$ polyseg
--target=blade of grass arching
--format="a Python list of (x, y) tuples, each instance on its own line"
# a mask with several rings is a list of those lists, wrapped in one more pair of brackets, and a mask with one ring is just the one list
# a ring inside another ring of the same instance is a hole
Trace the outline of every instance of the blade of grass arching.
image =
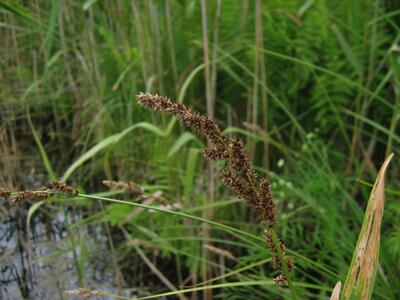
[(375, 128), (385, 134), (393, 140), (399, 143), (400, 143), (400, 136), (396, 135), (396, 133), (389, 130), (383, 126), (374, 121), (371, 120), (366, 117), (360, 115), (349, 110), (343, 110), (343, 112), (361, 120), (371, 126)]
[(390, 18), (400, 14), (400, 10), (395, 10), (397, 11), (394, 11), (387, 13), (382, 16), (375, 18), (370, 21), (369, 21), (368, 25), (370, 25), (370, 26), (377, 22), (381, 21), (382, 20), (387, 20), (387, 18)]
[(34, 138), (40, 153), (42, 160), (47, 172), (49, 177), (51, 180), (55, 180), (57, 178), (49, 159), (46, 151), (36, 130), (33, 125), (30, 115), (29, 111), (27, 111), (27, 119), (32, 132)]
[(166, 209), (165, 208), (146, 205), (134, 202), (131, 202), (93, 195), (79, 194), (77, 199), (80, 197), (89, 199), (105, 201), (123, 204), (142, 208), (155, 211), (162, 212), (168, 214), (175, 215), (180, 217), (187, 218), (209, 224), (225, 230), (228, 232), (232, 232), (249, 238), (263, 242), (265, 241), (263, 238), (241, 230), (236, 228), (232, 227), (210, 220), (204, 218), (178, 211)]
[(12, 30), (29, 32), (33, 30), (29, 28), (20, 27), (12, 24), (8, 24), (3, 22), (0, 22), (0, 28), (4, 28)]
[[(245, 281), (224, 283), (206, 286), (200, 287), (191, 288), (183, 289), (173, 292), (169, 292), (157, 294), (152, 295), (143, 297), (135, 298), (138, 300), (152, 299), (159, 298), (163, 298), (167, 297), (191, 292), (199, 291), (203, 291), (209, 289), (220, 289), (236, 287), (257, 286), (263, 287), (268, 286), (274, 286), (275, 284), (273, 280), (255, 280), (251, 281)], [(327, 291), (326, 288), (311, 284), (303, 283), (297, 283), (296, 286), (310, 289), (314, 289), (322, 291)], [(129, 297), (120, 296), (104, 292), (104, 294), (117, 299), (126, 300), (130, 300), (133, 298)], [(281, 295), (281, 293), (277, 293), (276, 290), (274, 294)]]
[(32, 28), (35, 28), (43, 30), (47, 27), (46, 26), (40, 22), (37, 18), (26, 11), (25, 8), (14, 2), (10, 4), (10, 1), (4, 1), (0, 0), (0, 9), (2, 9), (7, 12), (8, 12), (22, 20), (24, 20), (30, 23), (35, 26)]
[[(368, 89), (356, 82), (342, 75), (325, 68), (318, 66), (306, 61), (290, 56), (277, 52), (267, 49), (263, 49), (261, 50), (272, 56), (293, 62), (316, 70), (336, 78), (348, 85), (358, 89), (375, 98), (387, 106), (388, 108), (393, 109), (393, 105), (389, 101), (378, 95), (377, 95), (372, 91)], [(253, 45), (249, 45), (250, 47), (254, 47)]]
[(379, 3), (380, 2), (374, 3), (376, 2), (371, 1), (372, 5), (374, 5), (375, 9), (380, 13), (383, 19), (395, 29), (399, 34), (400, 31), (400, 27), (395, 23), (397, 22), (393, 20), (387, 15), (384, 10)]
[(239, 199), (233, 199), (231, 200), (219, 201), (215, 201), (213, 204), (209, 205), (200, 205), (190, 209), (186, 209), (185, 211), (189, 213), (189, 212), (191, 213), (205, 209), (211, 207), (215, 208), (219, 207), (223, 207), (238, 203), (243, 201)]
[(87, 11), (85, 10), (87, 10), (97, 2), (99, 1), (97, 0), (86, 0), (83, 5), (83, 10)]
[(69, 167), (65, 172), (61, 179), (61, 180), (65, 182), (75, 170), (88, 160), (98, 153), (100, 151), (119, 142), (119, 141), (129, 133), (136, 129), (143, 129), (151, 132), (159, 136), (164, 137), (166, 136), (166, 133), (156, 126), (150, 123), (145, 122), (141, 122), (127, 128), (119, 133), (110, 136), (101, 141), (94, 146), (86, 152)]
[[(138, 203), (115, 199), (94, 195), (79, 194), (78, 197), (71, 198), (74, 200), (78, 200), (80, 197), (83, 198), (104, 201), (123, 204), (143, 208), (149, 210), (157, 211), (168, 214), (190, 219), (201, 222), (205, 222), (209, 224), (225, 231), (248, 243), (250, 243), (259, 248), (267, 251), (263, 245), (265, 242), (264, 238), (224, 224), (193, 215), (178, 211), (170, 210), (159, 207), (150, 206)], [(313, 266), (317, 270), (323, 271), (324, 273), (329, 274), (335, 278), (340, 279), (339, 275), (325, 267), (309, 259), (295, 251), (287, 249), (288, 254), (293, 255), (298, 262), (302, 261), (303, 262), (310, 266)], [(251, 241), (252, 240), (263, 243), (261, 245), (257, 244)], [(250, 238), (250, 240), (245, 238)]]
[(172, 146), (169, 151), (167, 155), (169, 157), (171, 157), (183, 147), (183, 146), (191, 141), (193, 141), (200, 145), (199, 146), (203, 147), (204, 146), (202, 142), (196, 136), (191, 133), (187, 132), (185, 132), (180, 136)]
[(249, 286), (254, 285), (259, 286), (274, 285), (274, 282), (271, 280), (263, 280), (261, 281), (247, 281), (235, 282), (218, 284), (200, 287), (190, 288), (186, 289), (182, 289), (178, 291), (174, 292), (169, 292), (152, 295), (143, 297), (137, 298), (137, 300), (152, 299), (159, 299), (165, 297), (181, 294), (192, 292), (200, 291), (204, 291), (208, 290), (225, 288), (241, 286)]
[(210, 280), (198, 283), (196, 286), (200, 286), (206, 284), (232, 276), (242, 272), (253, 268), (259, 266), (261, 266), (267, 263), (267, 262), (271, 262), (271, 260), (273, 259), (269, 258), (244, 266), (246, 267), (239, 268), (229, 272), (223, 275), (211, 278)]
[[(174, 292), (170, 292), (153, 295), (137, 298), (137, 300), (141, 300), (159, 298), (176, 295), (181, 293), (185, 293), (204, 290), (211, 289), (217, 289), (234, 287), (247, 286), (272, 286), (276, 283), (272, 280), (256, 280), (254, 281), (249, 281), (231, 282), (225, 283), (206, 286), (184, 289)], [(322, 291), (327, 291), (326, 287), (321, 287), (316, 285), (305, 283), (299, 283), (301, 282), (295, 284), (297, 287), (310, 288)]]
[[(389, 194), (394, 194), (392, 195), (400, 196), (400, 191), (395, 190), (387, 188), (385, 188), (385, 192)], [(373, 187), (373, 184), (370, 183), (360, 179), (356, 179), (356, 181), (364, 185), (371, 187)]]
[(346, 280), (343, 289), (342, 300), (361, 299), (370, 299), (371, 297), (377, 269), (379, 257), (380, 237), (380, 231), (383, 214), (385, 197), (384, 192), (384, 178), (386, 170), (393, 156), (393, 153), (387, 157), (378, 174), (373, 188), (370, 195), (363, 223)]

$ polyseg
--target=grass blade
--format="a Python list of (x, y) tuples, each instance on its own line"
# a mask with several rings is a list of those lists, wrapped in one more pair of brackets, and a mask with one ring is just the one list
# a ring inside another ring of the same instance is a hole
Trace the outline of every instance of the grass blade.
[(193, 140), (199, 144), (201, 146), (203, 146), (201, 141), (194, 135), (192, 133), (186, 132), (179, 137), (173, 145), (168, 153), (167, 157), (171, 157), (177, 152), (186, 144)]
[(76, 169), (89, 159), (91, 158), (100, 151), (108, 147), (117, 143), (118, 142), (129, 133), (134, 130), (139, 128), (147, 130), (157, 135), (161, 136), (165, 136), (165, 132), (160, 129), (156, 126), (152, 124), (145, 122), (140, 122), (123, 130), (122, 132), (112, 135), (101, 141), (86, 152), (68, 168), (62, 177), (61, 180), (65, 182)]
[(51, 180), (55, 180), (56, 179), (56, 175), (53, 169), (47, 154), (39, 136), (32, 122), (29, 112), (27, 114), (27, 118), (29, 125), (31, 128), (32, 133), (38, 148), (44, 165), (49, 176)]

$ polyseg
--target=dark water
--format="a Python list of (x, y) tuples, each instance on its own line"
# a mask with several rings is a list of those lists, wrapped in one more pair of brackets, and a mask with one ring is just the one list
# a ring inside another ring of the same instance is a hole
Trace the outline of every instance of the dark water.
[[(27, 217), (29, 205), (25, 207), (17, 207), (8, 203), (0, 198), (0, 300), (15, 299), (67, 299), (63, 291), (79, 288), (83, 282), (86, 288), (101, 290), (116, 294), (115, 280), (109, 248), (105, 233), (102, 226), (98, 224), (71, 227), (71, 225), (83, 219), (82, 212), (76, 209), (67, 209), (49, 205), (43, 206), (41, 210), (36, 213), (31, 222), (31, 228), (27, 231)], [(79, 272), (77, 265), (80, 260), (83, 272)], [(74, 243), (70, 241), (72, 235)], [(99, 299), (109, 299), (106, 297), (100, 298)]]

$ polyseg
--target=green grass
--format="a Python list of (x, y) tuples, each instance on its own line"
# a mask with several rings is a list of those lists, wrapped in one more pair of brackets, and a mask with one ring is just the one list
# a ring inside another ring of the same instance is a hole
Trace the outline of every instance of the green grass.
[[(251, 212), (216, 179), (213, 190), (214, 204), (207, 199), (208, 175), (200, 151), (206, 145), (172, 118), (143, 110), (134, 99), (140, 91), (162, 94), (202, 112), (208, 112), (206, 97), (214, 103), (215, 117), (229, 134), (245, 137), (255, 169), (270, 176), (279, 215), (278, 231), (296, 260), (294, 284), (301, 299), (326, 299), (339, 279), (344, 283), (362, 225), (372, 183), (384, 158), (392, 152), (396, 155), (387, 173), (386, 207), (383, 218), (379, 266), (372, 299), (398, 299), (400, 282), (399, 178), (399, 118), (400, 108), (399, 7), (398, 1), (266, 1), (257, 9), (254, 1), (205, 1), (207, 8), (209, 65), (205, 64), (201, 1), (152, 0), (138, 1), (14, 1), (0, 1), (1, 62), (0, 67), (0, 184), (12, 187), (26, 186), (30, 168), (35, 169), (43, 183), (53, 178), (62, 178), (81, 188), (91, 199), (106, 189), (101, 184), (102, 179), (134, 180), (150, 192), (161, 191), (173, 203), (182, 205), (180, 210), (157, 213), (142, 212), (128, 224), (121, 225), (135, 205), (129, 195), (120, 194), (113, 196), (130, 203), (104, 203), (104, 211), (84, 200), (51, 202), (67, 207), (73, 205), (98, 217), (74, 225), (78, 228), (89, 222), (109, 226), (114, 240), (115, 269), (130, 270), (126, 265), (135, 266), (138, 276), (125, 272), (129, 287), (152, 286), (151, 295), (171, 292), (148, 268), (135, 249), (129, 246), (120, 226), (134, 239), (150, 242), (158, 246), (158, 253), (146, 247), (139, 248), (156, 262), (157, 267), (179, 289), (190, 289), (202, 296), (203, 282), (217, 276), (222, 279), (208, 282), (216, 299), (291, 299), (286, 290), (269, 283), (274, 271), (269, 262), (261, 265), (256, 263), (269, 258), (262, 236), (262, 227)], [(236, 262), (204, 254), (203, 243), (208, 243), (235, 254)], [(85, 278), (84, 257), (77, 257), (76, 262), (82, 286)], [(77, 246), (85, 250), (84, 240), (79, 237), (68, 237)], [(204, 211), (212, 212), (208, 230), (204, 226)], [(256, 21), (262, 21), (261, 33), (256, 31)], [(29, 216), (42, 208), (42, 204), (33, 207)], [(245, 125), (256, 121), (259, 128)], [(263, 37), (263, 48), (255, 39)], [(255, 267), (235, 272), (250, 265)], [(206, 229), (211, 236), (202, 236)], [(207, 269), (211, 276), (203, 276)]]

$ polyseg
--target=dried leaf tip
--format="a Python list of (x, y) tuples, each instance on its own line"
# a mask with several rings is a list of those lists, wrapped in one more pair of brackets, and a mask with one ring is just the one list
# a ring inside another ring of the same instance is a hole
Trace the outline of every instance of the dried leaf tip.
[(64, 292), (65, 295), (67, 296), (71, 296), (90, 297), (95, 297), (102, 296), (106, 295), (106, 293), (102, 291), (95, 290), (91, 290), (84, 288), (77, 288), (79, 289), (69, 290)]
[(143, 194), (144, 191), (142, 187), (136, 183), (132, 181), (127, 182), (119, 181), (107, 180), (103, 180), (102, 183), (106, 186), (111, 189), (120, 189), (126, 192), (136, 194)]

